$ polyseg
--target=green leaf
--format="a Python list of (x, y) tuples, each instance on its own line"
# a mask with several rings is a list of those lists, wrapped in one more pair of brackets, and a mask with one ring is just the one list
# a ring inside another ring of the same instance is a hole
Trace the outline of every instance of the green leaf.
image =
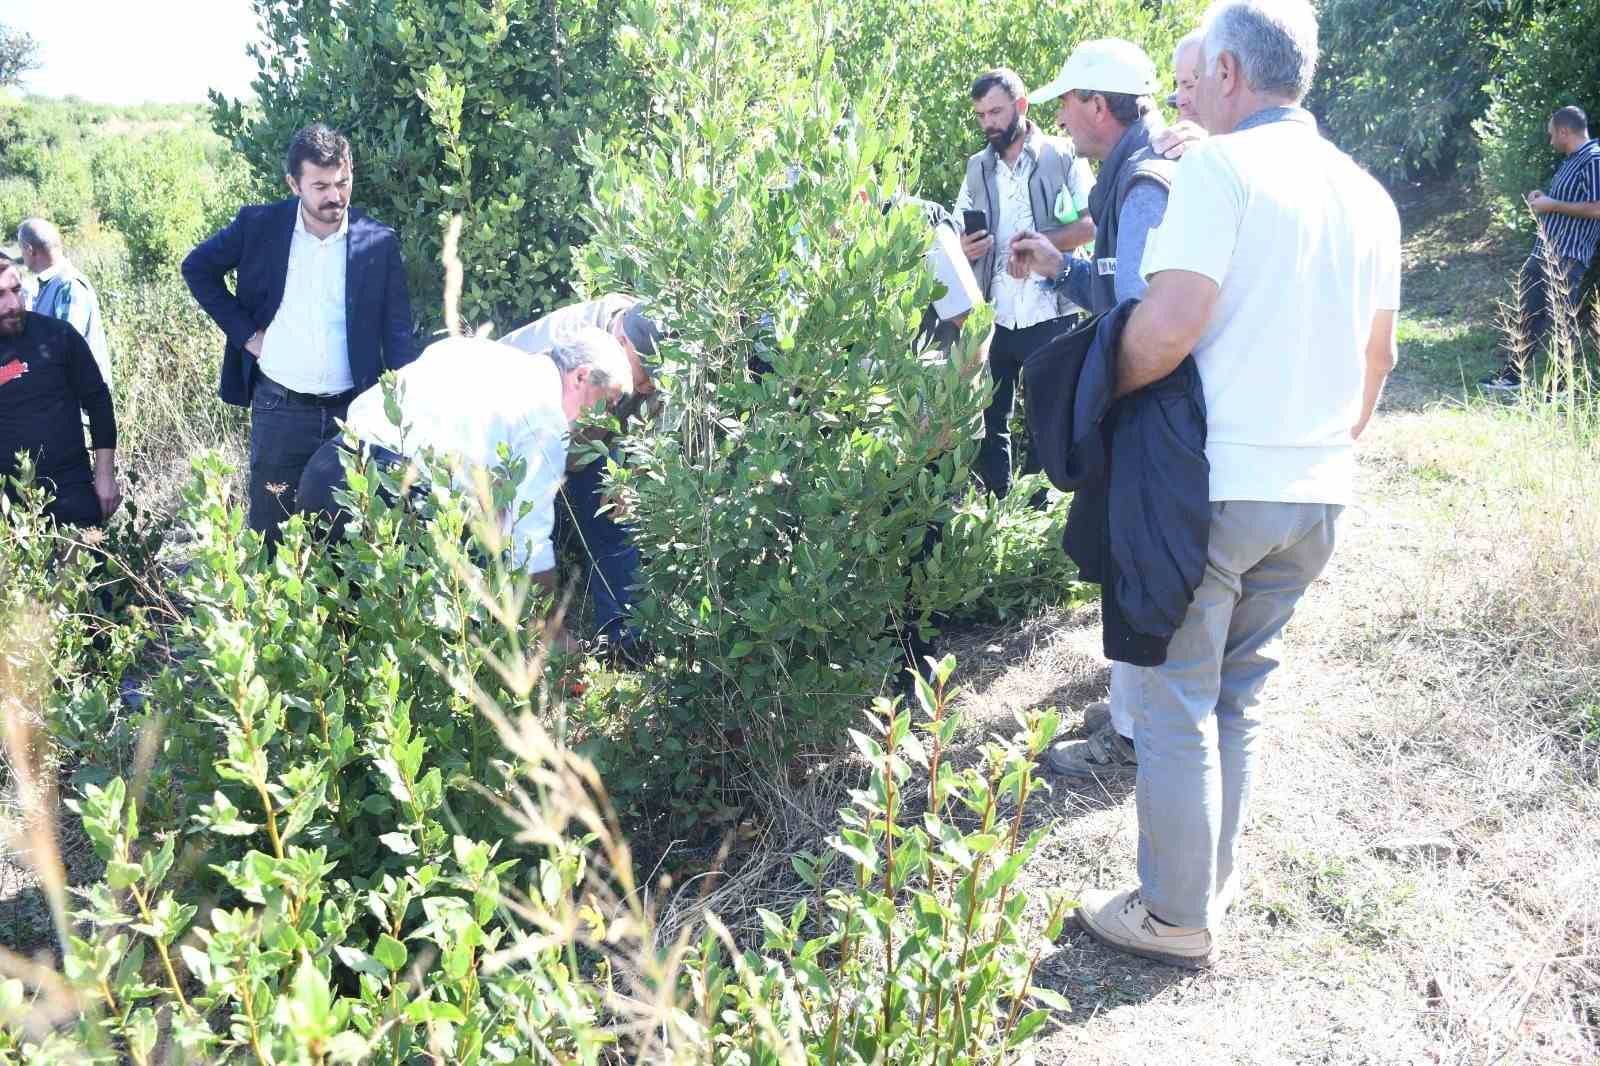
[(334, 952), (345, 966), (356, 973), (366, 974), (387, 981), (390, 971), (371, 955), (361, 950), (344, 945), (334, 945)]
[(409, 833), (395, 832), (383, 833), (378, 837), (379, 841), (395, 853), (403, 856), (416, 853), (418, 848), (414, 839)]
[(113, 861), (106, 864), (106, 880), (112, 889), (120, 891), (139, 882), (143, 876), (143, 870), (138, 864), (120, 861)]
[(372, 956), (390, 972), (398, 972), (404, 967), (408, 956), (407, 950), (401, 942), (386, 934), (382, 934), (373, 948)]
[(1060, 1012), (1071, 1012), (1071, 1007), (1065, 997), (1052, 990), (1033, 985), (1030, 985), (1027, 991), (1028, 995), (1052, 1010)]

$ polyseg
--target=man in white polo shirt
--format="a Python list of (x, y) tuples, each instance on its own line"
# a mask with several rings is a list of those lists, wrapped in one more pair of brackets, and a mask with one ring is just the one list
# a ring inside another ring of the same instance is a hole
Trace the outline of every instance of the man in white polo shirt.
[[(613, 337), (595, 327), (580, 327), (545, 352), (530, 355), (498, 341), (467, 337), (446, 338), (429, 346), (419, 358), (394, 374), (399, 424), (390, 418), (384, 384), (376, 384), (351, 401), (345, 423), (351, 442), (341, 436), (325, 442), (308, 462), (297, 486), (297, 503), (303, 510), (320, 514), (340, 536), (346, 518), (335, 496), (346, 487), (343, 455), (353, 447), (384, 467), (398, 468), (431, 454), (450, 465), (456, 487), (471, 492), (479, 472), (495, 469), (501, 445), (525, 465), (509, 512), (498, 516), (514, 562), (548, 590), (555, 591), (554, 502), (565, 475), (569, 442), (581, 414), (601, 404), (613, 405), (632, 391), (632, 372), (626, 355)], [(570, 644), (558, 628), (551, 637), (563, 648)]]
[(1138, 769), (1138, 886), (1083, 892), (1078, 924), (1109, 947), (1191, 968), (1211, 965), (1217, 951), (1211, 929), (1238, 891), (1237, 843), (1257, 762), (1257, 695), (1277, 661), (1277, 639), (1300, 597), (1331, 557), (1337, 516), (1353, 496), (1354, 442), (1369, 421), (1394, 360), (1400, 267), (1398, 215), (1383, 188), (1319, 135), (1314, 120), (1298, 103), (1310, 87), (1317, 54), (1317, 19), (1307, 0), (1222, 0), (1209, 10), (1195, 106), (1213, 138), (1190, 147), (1178, 169), (1164, 223), (1151, 237), (1143, 260), (1149, 290), (1125, 328), (1118, 356), (1118, 390), (1125, 394), (1164, 377), (1192, 350), (1206, 401), (1212, 510), (1206, 575), (1161, 667), (1132, 671)]

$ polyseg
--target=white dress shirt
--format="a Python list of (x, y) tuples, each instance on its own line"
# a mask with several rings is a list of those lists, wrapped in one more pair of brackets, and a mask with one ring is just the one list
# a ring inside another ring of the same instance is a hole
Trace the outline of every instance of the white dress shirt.
[[(1015, 279), (1009, 273), (1010, 241), (1017, 232), (1038, 229), (1033, 215), (1029, 186), (1036, 162), (1034, 151), (1025, 146), (1013, 166), (999, 157), (995, 170), (999, 202), (998, 219), (988, 219), (995, 252), (990, 292), (995, 324), (1008, 329), (1023, 329), (1062, 316), (1055, 294), (1034, 283), (1031, 278)], [(963, 182), (955, 207), (955, 216), (959, 219), (964, 211), (975, 207)], [(1046, 219), (1045, 225), (1054, 225), (1053, 220)]]
[[(511, 539), (514, 562), (531, 574), (555, 568), (551, 537), (554, 524), (554, 501), (564, 476), (570, 428), (562, 407), (562, 379), (552, 359), (528, 354), (497, 341), (459, 336), (431, 344), (414, 362), (395, 372), (403, 431), (388, 419), (382, 382), (361, 394), (350, 403), (346, 424), (357, 438), (415, 459), (430, 451), (452, 463), (455, 485), (467, 493), (475, 492), (475, 470), (493, 470), (499, 465), (498, 448), (504, 443), (513, 459), (526, 460), (510, 515), (500, 515), (502, 531)], [(521, 519), (513, 521), (525, 504), (532, 505)]]
[(266, 377), (295, 392), (329, 395), (348, 391), (354, 384), (349, 364), (346, 328), (346, 272), (348, 241), (348, 210), (335, 233), (320, 239), (306, 229), (302, 210), (297, 210), (287, 269), (283, 299), (263, 338), (259, 367)]

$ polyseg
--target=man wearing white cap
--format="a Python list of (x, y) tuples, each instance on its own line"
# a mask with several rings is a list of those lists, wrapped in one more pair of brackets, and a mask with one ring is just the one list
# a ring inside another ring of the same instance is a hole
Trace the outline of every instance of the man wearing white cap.
[[(1088, 202), (1096, 224), (1093, 260), (1062, 256), (1048, 240), (1030, 230), (1015, 235), (1011, 243), (1011, 268), (1016, 275), (1039, 274), (1041, 284), (1066, 293), (1070, 300), (1098, 315), (1125, 300), (1142, 296), (1147, 285), (1139, 270), (1147, 238), (1164, 217), (1176, 163), (1157, 154), (1150, 144), (1165, 128), (1152, 98), (1158, 84), (1153, 62), (1139, 47), (1123, 39), (1102, 39), (1081, 43), (1072, 53), (1055, 80), (1030, 95), (1037, 103), (1059, 98), (1058, 123), (1070, 134), (1081, 155), (1102, 162)], [(1133, 777), (1137, 766), (1127, 664), (1113, 663), (1110, 702), (1091, 705), (1084, 714), (1088, 740), (1056, 744), (1046, 756), (1046, 766), (1067, 777), (1104, 779)]]

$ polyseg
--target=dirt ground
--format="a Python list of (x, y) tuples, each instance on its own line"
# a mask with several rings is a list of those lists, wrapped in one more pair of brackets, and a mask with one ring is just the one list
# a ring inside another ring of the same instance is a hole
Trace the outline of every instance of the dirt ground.
[[(1481, 559), (1467, 543), (1447, 566), (1431, 551), (1394, 442), (1415, 414), (1392, 415), (1374, 428), (1363, 462), (1362, 505), (1345, 512), (1334, 562), (1308, 594), (1286, 636), (1281, 668), (1269, 682), (1261, 712), (1268, 725), (1245, 851), (1244, 894), (1221, 932), (1222, 960), (1212, 972), (1196, 975), (1111, 953), (1072, 930), (1041, 966), (1043, 982), (1069, 998), (1074, 1010), (1038, 1056), (1041, 1063), (1394, 1063), (1600, 1061), (1600, 966), (1591, 943), (1574, 943), (1573, 929), (1595, 932), (1600, 892), (1588, 878), (1600, 865), (1592, 825), (1600, 803), (1595, 781), (1565, 780), (1548, 735), (1483, 686), (1484, 704), (1459, 705), (1494, 662), (1462, 657), (1443, 611), (1468, 596)], [(1038, 621), (1007, 643), (974, 639), (962, 661), (975, 676), (966, 708), (989, 728), (1004, 732), (1015, 709), (1051, 704), (1075, 714), (1107, 689), (1097, 616), (1093, 611)], [(1069, 789), (1057, 783), (1051, 801), (1058, 823), (1023, 877), (1037, 892), (1133, 884), (1136, 823), (1131, 785)]]

